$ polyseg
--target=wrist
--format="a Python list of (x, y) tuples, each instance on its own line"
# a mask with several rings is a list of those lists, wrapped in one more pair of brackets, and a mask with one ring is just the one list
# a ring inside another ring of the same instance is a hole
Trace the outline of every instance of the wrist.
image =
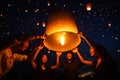
[(35, 36), (35, 39), (40, 39), (41, 37), (42, 36), (37, 36), (39, 35)]

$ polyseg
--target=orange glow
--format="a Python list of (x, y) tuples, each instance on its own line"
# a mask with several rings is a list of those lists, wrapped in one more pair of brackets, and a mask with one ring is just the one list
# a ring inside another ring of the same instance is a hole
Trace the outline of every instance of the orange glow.
[(71, 50), (80, 44), (81, 40), (77, 33), (78, 33), (78, 29), (75, 21), (73, 17), (69, 12), (63, 11), (59, 11), (55, 13), (50, 15), (48, 19), (48, 20), (45, 33), (46, 33), (47, 37), (44, 39), (44, 43), (45, 47), (46, 47), (51, 50), (56, 51), (66, 51)]
[(42, 22), (42, 27), (45, 27), (46, 25), (46, 23), (44, 22)]
[(64, 45), (64, 36), (61, 36), (60, 43), (62, 45)]
[(86, 9), (87, 11), (91, 11), (92, 8), (92, 4), (91, 3), (87, 3), (86, 5)]
[(65, 35), (64, 37), (65, 33), (64, 32), (62, 36), (60, 36), (60, 44), (63, 46), (65, 43)]

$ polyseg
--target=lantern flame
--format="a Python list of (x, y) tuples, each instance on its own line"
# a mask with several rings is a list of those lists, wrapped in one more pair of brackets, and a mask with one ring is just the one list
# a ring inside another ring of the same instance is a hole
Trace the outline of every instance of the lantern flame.
[(65, 40), (64, 36), (61, 36), (60, 43), (63, 47), (64, 44), (64, 40)]

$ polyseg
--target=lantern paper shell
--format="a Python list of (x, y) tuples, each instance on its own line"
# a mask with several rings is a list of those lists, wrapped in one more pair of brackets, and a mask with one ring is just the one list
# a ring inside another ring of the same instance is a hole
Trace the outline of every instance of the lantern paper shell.
[(64, 11), (59, 11), (57, 12), (56, 12), (50, 15), (50, 17), (48, 19), (46, 30), (45, 32), (47, 36), (44, 40), (44, 43), (45, 47), (46, 47), (51, 50), (56, 51), (66, 51), (71, 50), (76, 47), (80, 44), (81, 40), (77, 33), (78, 33), (78, 29), (75, 21), (71, 13)]

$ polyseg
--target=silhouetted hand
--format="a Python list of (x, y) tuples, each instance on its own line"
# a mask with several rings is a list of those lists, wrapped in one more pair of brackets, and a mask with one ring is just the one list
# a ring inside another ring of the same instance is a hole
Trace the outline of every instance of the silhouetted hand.
[(57, 58), (58, 56), (59, 58), (62, 54), (62, 52), (60, 51), (56, 51)]
[(81, 38), (84, 38), (84, 36), (83, 32), (80, 32), (78, 33)]
[(72, 51), (73, 53), (77, 53), (78, 52), (78, 48), (74, 48)]
[(47, 36), (47, 34), (44, 34), (40, 37), (43, 39), (45, 39)]
[(41, 49), (45, 46), (44, 45), (43, 41), (38, 43), (39, 49)]
[(94, 47), (90, 47), (90, 50), (89, 51), (92, 57), (95, 53), (95, 48)]

